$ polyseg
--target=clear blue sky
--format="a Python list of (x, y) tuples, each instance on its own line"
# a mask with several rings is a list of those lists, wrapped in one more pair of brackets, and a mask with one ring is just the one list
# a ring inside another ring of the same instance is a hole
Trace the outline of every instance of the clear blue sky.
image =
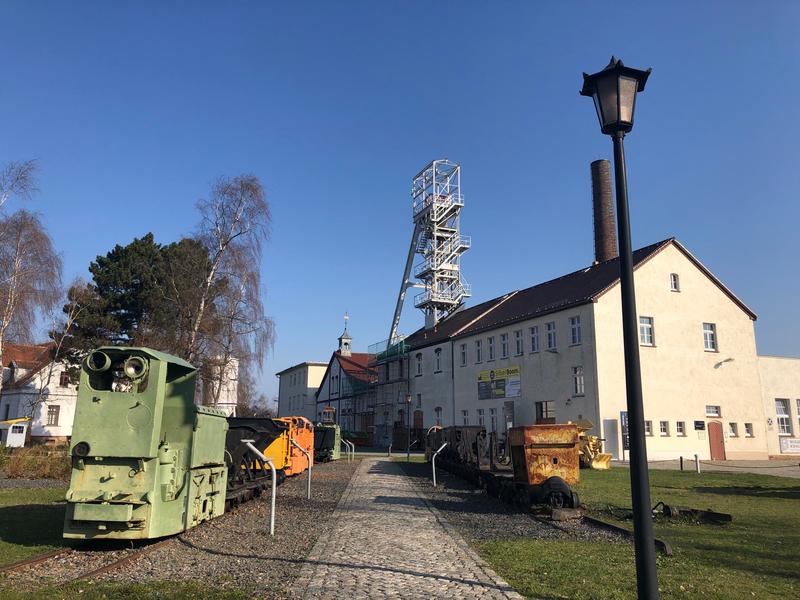
[[(593, 258), (589, 161), (611, 157), (610, 140), (600, 134), (591, 100), (578, 96), (582, 72), (600, 70), (614, 53), (630, 65), (654, 71), (637, 105), (636, 126), (627, 143), (633, 234), (636, 247), (675, 235), (760, 315), (756, 327), (760, 353), (800, 355), (798, 228), (800, 221), (800, 78), (800, 6), (795, 2), (673, 2), (654, 5), (586, 2), (300, 2), (75, 3), (6, 1), (0, 8), (4, 74), (0, 94), (0, 161), (39, 158), (41, 192), (28, 207), (40, 212), (65, 260), (65, 280), (83, 274), (94, 257), (151, 230), (161, 243), (191, 232), (197, 220), (193, 205), (219, 174), (256, 173), (268, 191), (275, 223), (263, 266), (267, 310), (277, 324), (277, 339), (260, 378), (265, 392), (277, 393), (276, 371), (303, 360), (328, 360), (348, 310), (356, 350), (386, 337), (411, 232), (410, 178), (432, 158), (445, 157), (461, 163), (465, 201), (461, 229), (474, 240), (462, 263), (476, 302), (587, 266)], [(420, 324), (421, 316), (408, 301), (400, 328), (408, 334)]]

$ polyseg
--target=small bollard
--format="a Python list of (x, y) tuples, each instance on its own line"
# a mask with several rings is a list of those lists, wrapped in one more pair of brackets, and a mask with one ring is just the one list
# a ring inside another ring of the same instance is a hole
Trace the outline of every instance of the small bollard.
[(391, 457), (392, 449), (392, 444), (389, 444), (387, 450), (387, 457)]
[(432, 462), (432, 471), (433, 487), (437, 487), (436, 477), (435, 462), (436, 458), (441, 451), (447, 446), (448, 442), (444, 442), (440, 448), (433, 454), (431, 464)]
[(695, 459), (695, 465), (696, 473), (698, 473), (699, 474), (701, 472), (700, 467), (699, 455), (697, 454), (694, 455)]
[(684, 471), (684, 461), (682, 456), (679, 457), (680, 465), (680, 471)]

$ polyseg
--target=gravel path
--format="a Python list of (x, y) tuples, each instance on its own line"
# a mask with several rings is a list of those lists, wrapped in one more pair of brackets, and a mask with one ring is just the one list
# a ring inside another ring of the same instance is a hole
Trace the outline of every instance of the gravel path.
[(137, 582), (164, 580), (188, 580), (211, 584), (221, 588), (240, 588), (252, 593), (254, 597), (281, 598), (293, 597), (292, 581), (297, 575), (306, 556), (320, 536), (328, 535), (331, 529), (330, 518), (358, 463), (342, 460), (313, 466), (312, 500), (306, 500), (306, 473), (289, 479), (277, 490), (275, 537), (269, 537), (269, 495), (242, 505), (235, 511), (177, 537), (174, 543), (148, 554), (121, 572), (113, 572), (101, 577), (102, 581)]
[(469, 540), (482, 541), (499, 541), (525, 538), (554, 539), (598, 540), (619, 543), (629, 543), (620, 535), (579, 519), (555, 523), (536, 519), (530, 513), (491, 497), (481, 490), (445, 470), (437, 468), (437, 488), (432, 488), (430, 464), (399, 462), (404, 471), (412, 480), (418, 493), (427, 499), (462, 536)]
[(57, 479), (33, 479), (9, 478), (4, 474), (0, 474), (0, 489), (47, 488), (65, 488), (69, 485), (69, 481)]

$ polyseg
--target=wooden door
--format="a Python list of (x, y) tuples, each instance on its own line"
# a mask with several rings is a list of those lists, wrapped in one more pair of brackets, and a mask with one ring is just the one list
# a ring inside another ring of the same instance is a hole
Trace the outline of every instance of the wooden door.
[(419, 410), (415, 410), (413, 414), (413, 427), (416, 429), (423, 429), (423, 411)]
[(708, 430), (708, 435), (710, 447), (711, 460), (725, 460), (726, 458), (722, 425), (720, 422), (712, 421), (707, 424)]

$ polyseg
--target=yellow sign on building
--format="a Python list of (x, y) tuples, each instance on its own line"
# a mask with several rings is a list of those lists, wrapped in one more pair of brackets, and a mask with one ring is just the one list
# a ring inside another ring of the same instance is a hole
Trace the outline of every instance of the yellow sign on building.
[(511, 366), (511, 367), (480, 371), (478, 374), (478, 400), (485, 400), (516, 397), (520, 396), (521, 385), (520, 370), (518, 366)]

